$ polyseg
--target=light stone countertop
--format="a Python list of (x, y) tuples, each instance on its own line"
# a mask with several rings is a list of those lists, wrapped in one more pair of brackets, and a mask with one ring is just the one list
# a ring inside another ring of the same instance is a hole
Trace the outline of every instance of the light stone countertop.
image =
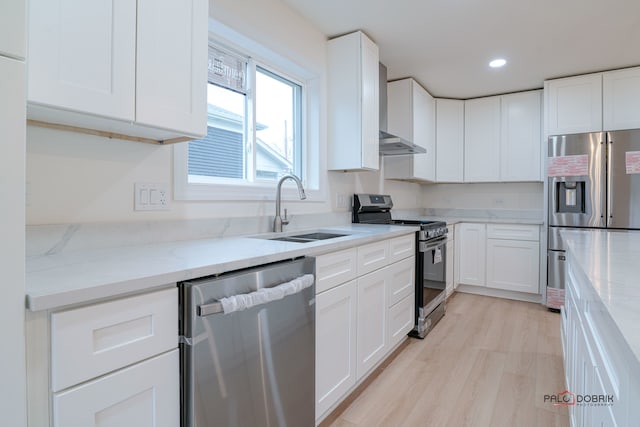
[(638, 361), (640, 360), (640, 232), (632, 231), (625, 232), (621, 231), (589, 230), (565, 230), (560, 233), (568, 248), (568, 260), (571, 265), (579, 268), (591, 285)]
[[(205, 239), (92, 250), (31, 257), (27, 257), (26, 274), (26, 307), (32, 311), (51, 309), (134, 293), (174, 286), (176, 282), (202, 277), (307, 255), (312, 256), (413, 233), (419, 227), (407, 226), (349, 224), (333, 227), (314, 228), (306, 231), (322, 231), (349, 234), (348, 236), (309, 243), (300, 243), (270, 240), (248, 236), (216, 239)], [(305, 229), (276, 234), (272, 233), (260, 237), (276, 237), (282, 235), (302, 234)]]

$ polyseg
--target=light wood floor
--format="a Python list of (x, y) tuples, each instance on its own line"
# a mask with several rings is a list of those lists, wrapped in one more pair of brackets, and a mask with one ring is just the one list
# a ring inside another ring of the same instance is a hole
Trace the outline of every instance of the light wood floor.
[(378, 370), (377, 375), (355, 399), (350, 399), (321, 424), (322, 427), (385, 426), (429, 427), (434, 426), (519, 426), (569, 426), (567, 407), (556, 407), (543, 401), (543, 396), (564, 390), (562, 355), (559, 327), (560, 315), (547, 311), (542, 305), (466, 294), (457, 293), (448, 301), (446, 315), (424, 340), (411, 339), (388, 365)]

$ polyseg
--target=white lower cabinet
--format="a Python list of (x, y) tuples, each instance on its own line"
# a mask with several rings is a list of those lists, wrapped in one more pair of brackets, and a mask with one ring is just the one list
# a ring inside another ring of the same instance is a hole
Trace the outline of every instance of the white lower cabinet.
[(487, 262), (486, 283), (487, 287), (530, 293), (538, 293), (539, 287), (539, 241), (526, 241), (487, 239)]
[(322, 293), (316, 295), (316, 419), (325, 412), (347, 392), (356, 383), (356, 316), (357, 282), (353, 280)]
[(459, 226), (459, 260), (459, 277), (460, 283), (470, 285), (485, 286), (486, 255), (485, 251), (486, 239), (486, 224), (464, 223)]
[[(336, 285), (331, 279), (331, 287), (316, 287), (316, 423), (322, 419), (384, 360), (396, 346), (400, 344), (414, 325), (415, 293), (414, 285), (415, 257), (409, 248), (414, 248), (415, 235), (411, 234), (366, 245), (340, 252), (344, 255), (357, 253), (357, 279)], [(327, 276), (340, 257), (337, 252), (316, 256), (316, 275), (319, 279)], [(351, 277), (350, 273), (341, 277)]]
[(361, 377), (377, 364), (384, 355), (387, 348), (386, 341), (387, 306), (386, 299), (388, 275), (388, 267), (358, 278), (357, 291), (357, 364), (356, 368), (357, 376)]
[(450, 236), (446, 244), (446, 266), (445, 277), (446, 287), (446, 297), (449, 297), (453, 293), (454, 289), (454, 270), (455, 262), (455, 241)]
[(180, 424), (180, 416), (179, 351), (177, 349), (106, 376), (83, 384), (63, 392), (56, 393), (53, 398), (54, 427), (119, 427), (123, 426), (166, 427), (174, 427)]
[(464, 285), (471, 285), (508, 291), (533, 294), (539, 294), (539, 271), (540, 267), (539, 242), (539, 225), (462, 223), (456, 226), (456, 234), (457, 244), (455, 264), (458, 273), (457, 282)]

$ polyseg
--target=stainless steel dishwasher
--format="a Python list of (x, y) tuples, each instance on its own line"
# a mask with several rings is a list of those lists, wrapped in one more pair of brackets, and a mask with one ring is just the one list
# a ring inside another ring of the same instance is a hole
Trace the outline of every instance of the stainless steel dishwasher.
[[(315, 289), (313, 275), (316, 261), (312, 258), (301, 258), (180, 283), (181, 385), (182, 427), (206, 427), (315, 426)], [(290, 283), (298, 283), (302, 278), (308, 281), (303, 289), (292, 288)], [(250, 307), (237, 311), (233, 303), (246, 304)], [(285, 287), (285, 296), (280, 292)]]

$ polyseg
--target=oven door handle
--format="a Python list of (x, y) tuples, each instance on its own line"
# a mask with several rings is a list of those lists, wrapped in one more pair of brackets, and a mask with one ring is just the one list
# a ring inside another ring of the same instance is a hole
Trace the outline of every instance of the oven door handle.
[(426, 252), (434, 249), (441, 246), (445, 245), (447, 240), (447, 236), (445, 235), (446, 236), (442, 236), (435, 240), (431, 241), (420, 241), (419, 244), (419, 252)]

